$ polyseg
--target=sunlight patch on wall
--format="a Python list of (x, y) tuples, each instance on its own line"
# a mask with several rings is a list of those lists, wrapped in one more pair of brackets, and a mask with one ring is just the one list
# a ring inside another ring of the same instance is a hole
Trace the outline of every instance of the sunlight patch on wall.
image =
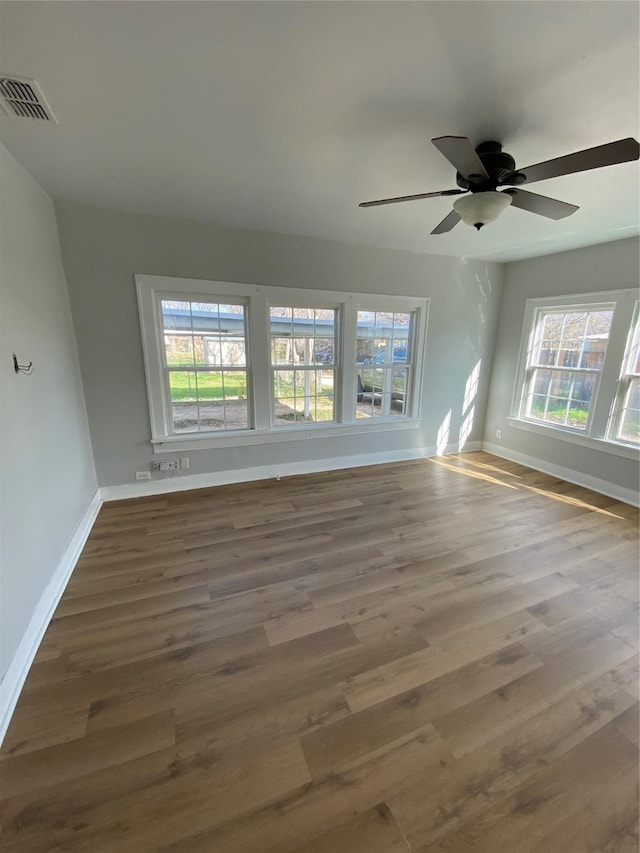
[(462, 413), (465, 414), (474, 401), (478, 393), (481, 364), (481, 359), (479, 359), (468, 378), (466, 382)]
[(459, 451), (462, 451), (471, 432), (473, 425), (475, 411), (475, 407), (473, 405), (469, 410), (464, 419), (460, 430), (459, 439)]
[(436, 454), (439, 456), (445, 454), (449, 440), (451, 417), (451, 410), (449, 410), (438, 430), (436, 444)]
[(478, 393), (481, 364), (481, 359), (479, 359), (470, 374), (466, 382), (462, 410), (462, 423), (459, 434), (458, 450), (462, 451), (466, 442), (470, 435), (473, 427), (475, 411), (475, 401)]

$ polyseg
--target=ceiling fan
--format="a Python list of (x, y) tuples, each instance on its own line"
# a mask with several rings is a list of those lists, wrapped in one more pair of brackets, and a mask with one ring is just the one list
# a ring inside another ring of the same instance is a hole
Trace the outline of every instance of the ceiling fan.
[(453, 203), (454, 208), (434, 229), (431, 234), (441, 234), (449, 231), (461, 220), (479, 230), (486, 224), (493, 221), (510, 205), (557, 221), (574, 213), (578, 206), (524, 190), (504, 187), (519, 187), (523, 184), (626, 162), (639, 159), (640, 147), (636, 139), (628, 138), (587, 149), (517, 170), (514, 158), (502, 150), (502, 144), (495, 141), (483, 142), (475, 148), (467, 137), (443, 136), (430, 140), (456, 169), (456, 183), (462, 188), (390, 198), (360, 203), (359, 207), (369, 207), (434, 197), (464, 195)]

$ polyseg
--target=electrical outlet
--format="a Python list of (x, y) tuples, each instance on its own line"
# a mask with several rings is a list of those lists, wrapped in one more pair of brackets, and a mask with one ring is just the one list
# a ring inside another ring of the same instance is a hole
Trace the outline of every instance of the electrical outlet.
[(496, 439), (501, 439), (502, 437), (502, 430), (500, 429), (496, 429)]
[(137, 471), (135, 475), (136, 476), (136, 480), (150, 480), (151, 478), (151, 473), (148, 471)]
[(167, 472), (168, 471), (174, 471), (179, 469), (179, 461), (177, 460), (155, 461), (152, 462), (152, 470), (155, 471)]

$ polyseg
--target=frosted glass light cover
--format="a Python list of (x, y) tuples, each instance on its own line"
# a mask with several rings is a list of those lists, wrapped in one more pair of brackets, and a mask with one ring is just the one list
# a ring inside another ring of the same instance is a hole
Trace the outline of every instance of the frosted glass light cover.
[(453, 207), (465, 224), (478, 227), (496, 220), (502, 211), (511, 204), (512, 198), (510, 194), (494, 191), (471, 193), (455, 201)]

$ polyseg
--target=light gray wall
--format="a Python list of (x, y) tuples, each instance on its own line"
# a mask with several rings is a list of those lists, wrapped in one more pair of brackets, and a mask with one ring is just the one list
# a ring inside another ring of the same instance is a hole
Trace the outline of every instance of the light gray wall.
[[(559, 466), (632, 490), (638, 490), (638, 466), (632, 461), (610, 453), (576, 445), (509, 426), (506, 419), (510, 416), (524, 319), (525, 301), (530, 298), (576, 294), (638, 287), (640, 243), (636, 237), (624, 240), (508, 264), (506, 269), (485, 426), (485, 441), (509, 452), (525, 454), (548, 465)], [(502, 429), (502, 440), (496, 440), (496, 429)]]
[[(76, 347), (52, 201), (6, 150), (0, 145), (0, 378), (1, 384), (0, 431), (0, 677), (4, 675), (38, 603), (97, 488)], [(11, 353), (15, 352), (23, 364), (33, 360), (34, 370), (30, 376), (14, 373)]]
[(400, 431), (226, 449), (190, 451), (191, 473), (208, 473), (264, 465), (435, 445), (439, 426), (451, 409), (451, 441), (455, 443), (460, 430), (466, 381), (478, 360), (483, 362), (473, 430), (468, 441), (480, 441), (502, 279), (501, 265), (262, 232), (253, 232), (202, 223), (114, 212), (59, 202), (57, 213), (63, 257), (69, 288), (99, 483), (102, 487), (134, 482), (136, 470), (148, 470), (152, 458), (147, 398), (134, 277), (136, 273), (282, 286), (424, 296), (431, 298), (423, 397), (424, 428), (419, 431)]

